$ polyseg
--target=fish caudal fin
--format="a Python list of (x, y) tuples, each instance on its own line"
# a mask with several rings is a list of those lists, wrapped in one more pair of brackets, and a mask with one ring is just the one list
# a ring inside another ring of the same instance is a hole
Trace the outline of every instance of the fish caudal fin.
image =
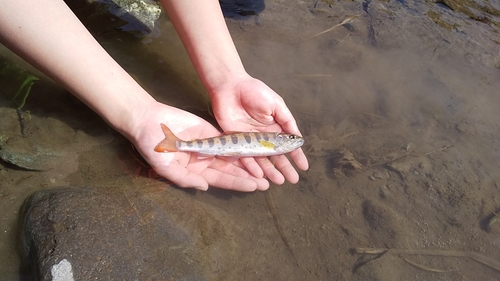
[(174, 152), (178, 151), (176, 144), (176, 141), (179, 140), (171, 131), (165, 124), (160, 124), (162, 129), (165, 136), (165, 139), (160, 142), (154, 149), (157, 152)]

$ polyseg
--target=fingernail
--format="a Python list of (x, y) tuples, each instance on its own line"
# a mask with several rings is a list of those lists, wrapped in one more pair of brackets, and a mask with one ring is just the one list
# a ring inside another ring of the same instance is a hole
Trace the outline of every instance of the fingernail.
[(207, 191), (208, 190), (208, 186), (194, 186), (195, 189), (203, 191)]

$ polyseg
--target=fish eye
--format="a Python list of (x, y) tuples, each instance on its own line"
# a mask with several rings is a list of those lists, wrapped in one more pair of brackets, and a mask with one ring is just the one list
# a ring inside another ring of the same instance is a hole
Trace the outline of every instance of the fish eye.
[(294, 135), (290, 135), (290, 137), (289, 138), (293, 140), (294, 139), (297, 137)]

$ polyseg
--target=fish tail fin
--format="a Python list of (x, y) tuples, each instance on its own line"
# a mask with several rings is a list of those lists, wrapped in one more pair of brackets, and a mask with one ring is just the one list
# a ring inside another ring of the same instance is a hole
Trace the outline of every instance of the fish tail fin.
[(174, 152), (178, 151), (177, 147), (176, 146), (176, 141), (179, 140), (171, 131), (165, 124), (161, 123), (161, 127), (165, 136), (165, 139), (160, 142), (154, 149), (157, 152)]

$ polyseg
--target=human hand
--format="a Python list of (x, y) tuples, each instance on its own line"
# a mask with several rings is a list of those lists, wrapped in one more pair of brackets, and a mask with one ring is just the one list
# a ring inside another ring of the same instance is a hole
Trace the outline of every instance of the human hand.
[[(298, 135), (301, 135), (299, 131), (294, 118), (281, 97), (261, 81), (254, 78), (246, 74), (233, 78), (225, 79), (223, 83), (212, 88), (209, 93), (212, 100), (213, 111), (218, 123), (224, 131), (266, 131), (285, 132)], [(241, 158), (241, 162), (244, 163), (248, 170), (257, 177), (261, 177), (265, 175), (272, 181), (277, 184), (282, 184), (285, 179), (293, 183), (297, 182), (299, 178), (298, 174), (287, 158), (283, 155), (269, 157)], [(308, 170), (308, 162), (301, 148), (290, 153), (290, 155), (299, 169), (304, 170)]]
[(153, 106), (147, 108), (137, 124), (136, 129), (127, 136), (145, 159), (159, 175), (164, 177), (181, 187), (192, 187), (206, 191), (209, 185), (221, 188), (247, 192), (257, 190), (266, 190), (269, 186), (269, 182), (265, 179), (255, 177), (248, 172), (239, 160), (220, 157), (210, 157), (200, 156), (195, 153), (181, 152), (173, 152), (161, 153), (154, 151), (154, 147), (165, 138), (159, 123), (165, 123), (173, 132), (177, 136), (182, 139), (189, 140), (220, 135), (219, 131), (206, 121), (194, 115), (179, 109), (155, 102)]

